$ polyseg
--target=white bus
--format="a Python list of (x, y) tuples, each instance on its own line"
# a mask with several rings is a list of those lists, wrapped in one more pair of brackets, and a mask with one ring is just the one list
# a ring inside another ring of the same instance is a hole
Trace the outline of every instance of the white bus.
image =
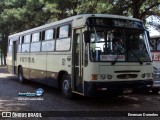
[(151, 51), (152, 53), (153, 67), (153, 85), (151, 90), (153, 91), (151, 92), (158, 93), (160, 89), (160, 35), (156, 35), (154, 36), (150, 36), (150, 41), (149, 39)]
[(75, 16), (52, 23), (11, 35), (9, 37), (7, 60), (8, 70), (12, 73), (18, 75), (18, 80), (22, 83), (26, 80), (32, 80), (52, 86), (60, 88), (64, 97), (71, 98), (74, 93), (86, 96), (101, 96), (108, 94), (121, 93), (128, 89), (134, 90), (132, 89), (142, 88), (146, 89), (151, 87), (152, 83), (152, 64), (150, 48), (149, 46), (147, 33), (143, 24), (140, 20), (123, 16), (103, 14), (86, 14)]

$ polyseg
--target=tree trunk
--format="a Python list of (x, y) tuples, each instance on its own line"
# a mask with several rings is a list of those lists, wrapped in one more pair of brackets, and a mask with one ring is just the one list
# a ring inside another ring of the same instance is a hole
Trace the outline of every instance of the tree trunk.
[(6, 65), (6, 56), (2, 57), (4, 58), (4, 65)]
[(140, 6), (138, 1), (136, 0), (132, 0), (133, 5), (132, 3), (133, 14), (132, 12), (133, 18), (138, 18), (139, 20), (140, 14), (139, 16), (140, 12), (139, 14), (140, 8)]
[(3, 61), (4, 59), (3, 64), (6, 65), (6, 60), (7, 52), (8, 44), (8, 40), (9, 32), (8, 31), (3, 33), (2, 34), (2, 42), (1, 51), (3, 55)]
[(3, 60), (2, 51), (1, 54), (1, 65), (3, 65)]

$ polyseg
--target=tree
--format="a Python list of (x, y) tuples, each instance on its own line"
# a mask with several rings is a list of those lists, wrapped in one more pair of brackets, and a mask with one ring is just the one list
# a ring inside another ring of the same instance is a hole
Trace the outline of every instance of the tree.
[(6, 56), (7, 50), (7, 40), (8, 35), (18, 32), (22, 31), (42, 25), (47, 23), (66, 18), (67, 17), (74, 15), (88, 13), (95, 13), (114, 14), (130, 16), (141, 19), (145, 21), (146, 18), (151, 15), (155, 15), (159, 16), (160, 15), (160, 11), (158, 6), (160, 5), (160, 0), (151, 0), (153, 1), (147, 0), (1, 0), (0, 3), (0, 33), (2, 36), (2, 42), (1, 49), (4, 56)]
[(11, 34), (35, 27), (46, 23), (47, 20), (50, 19), (50, 13), (48, 13), (44, 12), (43, 8), (45, 5), (45, 1), (43, 0), (1, 0), (0, 3), (0, 32), (2, 35), (1, 49), (5, 60), (5, 58), (7, 54), (7, 46), (8, 36)]
[(153, 1), (147, 0), (112, 0), (112, 3), (114, 7), (112, 9), (112, 13), (117, 14), (131, 16), (135, 18), (141, 19), (144, 20), (149, 16), (152, 15), (160, 15), (160, 13), (159, 8), (158, 8), (160, 4), (160, 0), (151, 0)]
[(54, 19), (55, 21), (55, 17), (58, 21), (59, 20), (66, 18), (70, 16), (76, 15), (77, 13), (76, 8), (77, 10), (78, 5), (79, 5), (81, 0), (48, 0), (45, 5), (45, 10), (49, 12), (50, 14), (51, 12), (51, 18), (49, 19)]
[[(77, 10), (79, 14), (86, 13), (97, 13), (114, 14), (128, 16), (132, 16), (132, 17), (140, 19), (146, 22), (146, 18), (147, 18), (152, 15), (156, 16), (157, 19), (160, 19), (160, 0), (151, 0), (153, 1), (147, 0), (85, 0), (85, 1), (83, 0), (79, 6), (78, 6)], [(154, 22), (154, 18), (149, 24), (155, 27), (159, 30), (160, 29), (159, 24), (158, 22), (158, 24)]]
[(79, 5), (77, 9), (78, 13), (82, 14), (83, 13), (97, 13), (114, 14), (121, 15), (132, 16), (132, 17), (140, 19), (145, 20), (145, 18), (151, 15), (160, 15), (160, 11), (158, 7), (159, 7), (160, 3), (160, 0), (151, 0), (153, 1), (147, 0), (83, 0), (80, 5)]
[(100, 13), (109, 13), (107, 14), (111, 13), (111, 11), (113, 7), (114, 6), (110, 3), (113, 3), (109, 0), (82, 0), (81, 3), (77, 8), (77, 10), (76, 8), (78, 14), (86, 14), (91, 13), (89, 14)]

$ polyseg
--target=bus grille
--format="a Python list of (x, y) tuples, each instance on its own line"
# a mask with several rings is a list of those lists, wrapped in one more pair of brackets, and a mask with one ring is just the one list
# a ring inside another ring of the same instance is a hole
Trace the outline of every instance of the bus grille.
[(117, 75), (117, 78), (120, 79), (124, 79), (137, 78), (138, 75), (136, 74), (120, 74), (122, 75)]

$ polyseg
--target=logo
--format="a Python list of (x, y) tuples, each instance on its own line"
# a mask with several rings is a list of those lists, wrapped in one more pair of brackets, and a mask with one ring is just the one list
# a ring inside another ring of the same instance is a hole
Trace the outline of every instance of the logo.
[(35, 92), (19, 92), (18, 95), (18, 100), (43, 100), (43, 96), (42, 98), (44, 91), (42, 88), (38, 88)]
[(11, 117), (11, 112), (2, 112), (2, 117)]
[(42, 96), (44, 92), (45, 91), (41, 88), (40, 88), (36, 90), (36, 96)]

